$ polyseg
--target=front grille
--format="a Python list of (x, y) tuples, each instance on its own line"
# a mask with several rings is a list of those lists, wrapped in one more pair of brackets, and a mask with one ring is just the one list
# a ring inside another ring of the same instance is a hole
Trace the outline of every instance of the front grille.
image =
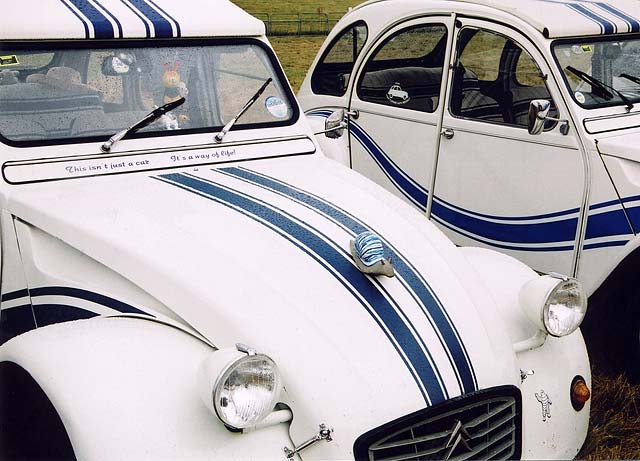
[(395, 461), (491, 459), (512, 459), (520, 457), (521, 410), (521, 399), (519, 390), (512, 386), (502, 386), (456, 398), (435, 406), (424, 409), (391, 422), (365, 433), (356, 440), (354, 447), (355, 458), (359, 461)]

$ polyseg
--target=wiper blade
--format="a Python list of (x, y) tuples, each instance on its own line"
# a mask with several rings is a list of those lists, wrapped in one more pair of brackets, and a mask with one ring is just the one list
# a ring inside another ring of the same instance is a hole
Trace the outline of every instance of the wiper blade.
[(631, 81), (635, 83), (640, 85), (640, 78), (624, 73), (623, 73), (618, 76), (621, 78), (623, 78)]
[(147, 126), (165, 114), (185, 103), (185, 98), (181, 96), (181, 98), (158, 107), (152, 111), (139, 121), (133, 125), (115, 134), (101, 146), (101, 151), (105, 153), (110, 152), (112, 146), (127, 135), (127, 134), (135, 132)]
[(613, 98), (615, 93), (623, 102), (626, 106), (627, 113), (634, 107), (634, 104), (621, 92), (615, 88), (604, 83), (592, 76), (582, 71), (571, 66), (567, 66), (565, 69), (591, 85), (593, 89), (597, 89), (598, 95), (608, 100)]
[(268, 85), (268, 84), (272, 82), (273, 78), (268, 78), (252, 97), (247, 102), (238, 113), (238, 114), (229, 121), (215, 137), (215, 141), (219, 143), (229, 131), (241, 116), (254, 104), (264, 91)]

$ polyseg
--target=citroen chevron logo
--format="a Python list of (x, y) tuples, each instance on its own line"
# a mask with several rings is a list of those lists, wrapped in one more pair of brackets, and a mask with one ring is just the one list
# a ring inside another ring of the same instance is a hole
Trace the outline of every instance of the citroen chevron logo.
[(445, 461), (449, 460), (451, 456), (460, 443), (465, 447), (467, 451), (472, 451), (472, 449), (468, 442), (471, 440), (471, 436), (461, 421), (457, 420), (456, 421), (452, 429), (451, 434), (444, 448), (449, 448), (444, 458)]

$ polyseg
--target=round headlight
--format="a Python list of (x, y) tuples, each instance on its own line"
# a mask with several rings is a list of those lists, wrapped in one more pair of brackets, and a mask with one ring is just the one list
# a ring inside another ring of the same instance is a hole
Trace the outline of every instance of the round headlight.
[(549, 295), (543, 311), (543, 319), (545, 327), (548, 333), (557, 337), (569, 335), (579, 327), (583, 320), (587, 309), (587, 299), (581, 284), (577, 279), (564, 279), (559, 282)]
[(542, 330), (553, 336), (559, 337), (569, 335), (579, 327), (583, 320), (587, 309), (587, 298), (581, 284), (578, 280), (553, 274), (538, 277), (524, 285), (520, 293), (520, 302), (530, 320), (536, 324)]
[(256, 425), (272, 412), (279, 398), (282, 387), (282, 379), (277, 366), (271, 358), (265, 355), (253, 353), (249, 354), (233, 349), (222, 349), (213, 353), (203, 362), (198, 373), (200, 393), (204, 402), (224, 424), (233, 429), (245, 429)]
[(221, 375), (215, 386), (214, 397), (215, 410), (220, 419), (229, 426), (240, 429), (253, 426), (273, 411), (276, 403), (281, 385), (281, 378), (275, 362), (266, 355), (256, 355), (243, 357)]

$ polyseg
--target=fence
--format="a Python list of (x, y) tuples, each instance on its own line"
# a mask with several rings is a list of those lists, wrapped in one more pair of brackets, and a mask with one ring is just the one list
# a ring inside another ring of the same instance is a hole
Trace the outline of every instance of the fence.
[(259, 19), (263, 21), (266, 27), (267, 35), (275, 36), (280, 35), (327, 35), (344, 13), (326, 13), (322, 12), (308, 13), (278, 13), (258, 12), (252, 14)]

